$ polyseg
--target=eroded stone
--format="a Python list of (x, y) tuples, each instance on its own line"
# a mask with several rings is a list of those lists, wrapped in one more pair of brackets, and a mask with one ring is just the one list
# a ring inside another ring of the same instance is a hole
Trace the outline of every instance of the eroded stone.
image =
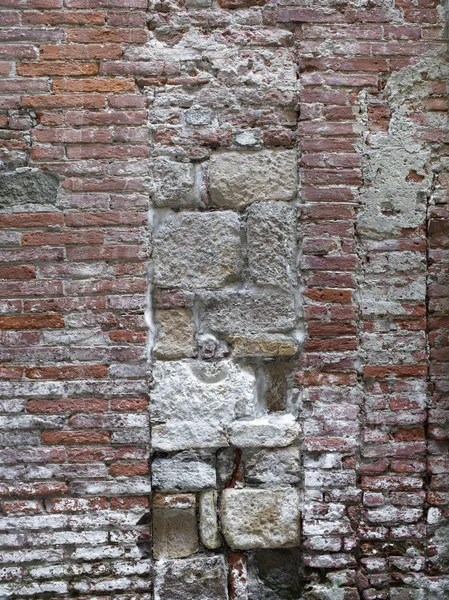
[(259, 336), (247, 336), (249, 337), (235, 336), (233, 339), (233, 351), (235, 356), (262, 356), (267, 358), (282, 357), (289, 357), (294, 356), (298, 349), (298, 343), (294, 338), (281, 335), (263, 335)]
[(256, 336), (266, 333), (277, 333), (290, 331), (295, 327), (296, 319), (293, 297), (286, 294), (271, 292), (252, 292), (243, 291), (218, 292), (214, 294), (205, 294), (203, 298), (202, 326), (221, 335), (229, 336), (230, 338), (237, 337)]
[(228, 600), (227, 587), (227, 571), (223, 555), (215, 557), (205, 557), (173, 561), (165, 561), (156, 565), (156, 574), (154, 586), (154, 600)]
[(199, 527), (201, 540), (204, 546), (209, 549), (215, 549), (221, 546), (222, 542), (222, 537), (219, 531), (217, 511), (217, 494), (215, 490), (211, 490), (200, 493), (199, 501)]
[(187, 163), (177, 162), (164, 157), (156, 157), (153, 163), (154, 185), (153, 203), (155, 207), (188, 208), (194, 208), (200, 206), (200, 195), (198, 187), (195, 183), (200, 174), (192, 163)]
[(212, 213), (195, 213), (185, 212), (168, 217), (155, 232), (153, 257), (154, 261), (154, 284), (163, 287), (192, 289), (199, 288), (219, 288), (235, 280), (239, 273), (241, 264), (240, 251), (240, 223), (237, 214), (227, 211)]
[(156, 358), (165, 359), (176, 359), (193, 357), (195, 354), (194, 329), (192, 312), (188, 310), (162, 310), (156, 312), (156, 320), (160, 327), (153, 353)]
[(153, 372), (154, 388), (151, 395), (152, 407), (152, 440), (154, 449), (168, 451), (201, 448), (217, 448), (229, 445), (226, 433), (228, 425), (237, 418), (254, 414), (255, 398), (254, 389), (256, 379), (252, 370), (239, 366), (228, 360), (217, 362), (200, 362), (185, 360), (168, 362), (156, 362)]
[(46, 171), (35, 169), (26, 169), (13, 172), (0, 173), (0, 209), (13, 208), (30, 204), (55, 205), (56, 198), (59, 185), (59, 181), (56, 176)]
[(277, 548), (298, 546), (300, 539), (300, 520), (298, 491), (293, 488), (267, 489), (256, 489), (252, 488), (236, 489), (227, 488), (222, 492), (221, 503), (222, 528), (223, 534), (229, 546), (234, 549), (246, 550), (258, 548)]
[(283, 202), (254, 203), (248, 210), (247, 231), (249, 273), (252, 281), (260, 285), (268, 284), (286, 288), (294, 283), (295, 271), (296, 223), (295, 208), (291, 205)]
[(297, 175), (296, 152), (292, 150), (264, 150), (259, 152), (237, 152), (219, 153), (212, 155), (210, 162), (210, 188), (212, 204), (221, 208), (231, 208), (240, 210), (257, 201), (291, 201), (296, 197), (297, 189)]
[(242, 459), (244, 465), (245, 481), (254, 484), (297, 484), (300, 480), (300, 455), (298, 446), (292, 446), (288, 448), (256, 450), (245, 450)]
[(152, 479), (154, 488), (165, 492), (188, 491), (197, 491), (216, 487), (216, 472), (210, 458), (203, 457), (191, 452), (183, 452), (170, 458), (157, 458), (152, 461)]
[(239, 448), (256, 447), (282, 447), (289, 446), (297, 440), (299, 433), (299, 425), (292, 415), (283, 414), (281, 415), (269, 415), (257, 419), (236, 421), (230, 425), (229, 434), (232, 445)]

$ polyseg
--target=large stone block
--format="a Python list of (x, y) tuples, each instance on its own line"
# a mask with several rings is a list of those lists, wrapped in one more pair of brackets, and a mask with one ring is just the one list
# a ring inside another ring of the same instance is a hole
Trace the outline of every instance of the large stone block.
[(236, 210), (242, 210), (254, 202), (261, 201), (292, 201), (297, 195), (297, 163), (295, 150), (264, 150), (259, 152), (250, 152), (246, 153), (238, 152), (219, 153), (212, 155), (209, 168), (210, 178), (210, 189), (212, 204), (221, 208), (232, 208)]
[(216, 487), (216, 472), (210, 458), (203, 457), (191, 452), (183, 452), (170, 458), (157, 458), (152, 461), (152, 479), (154, 489), (160, 490), (166, 492), (189, 491), (197, 491)]
[(153, 448), (157, 450), (171, 451), (200, 448), (216, 448), (228, 446), (227, 429), (234, 419), (254, 414), (255, 401), (255, 376), (251, 369), (238, 366), (231, 361), (211, 362), (184, 361), (156, 362), (153, 372), (154, 388), (151, 395), (152, 409), (152, 438)]
[(198, 538), (196, 512), (195, 508), (169, 508), (154, 508), (152, 513), (153, 537), (153, 555), (156, 560), (162, 559), (181, 558), (189, 556), (197, 552), (199, 547)]
[(153, 203), (155, 207), (188, 208), (198, 207), (200, 204), (200, 195), (199, 186), (196, 182), (200, 175), (200, 167), (190, 163), (177, 162), (164, 157), (158, 157), (154, 159), (153, 166), (154, 184)]
[(240, 223), (237, 215), (228, 211), (211, 213), (185, 212), (168, 217), (157, 229), (154, 235), (154, 249), (153, 253), (154, 265), (154, 283), (159, 287), (192, 289), (199, 288), (219, 288), (235, 280), (239, 273), (241, 264), (240, 249)]
[(295, 273), (296, 225), (296, 211), (292, 205), (282, 202), (255, 203), (248, 209), (247, 232), (249, 274), (253, 282), (260, 285), (273, 285), (287, 288), (294, 283)]
[(156, 320), (160, 328), (158, 332), (157, 340), (152, 354), (157, 358), (164, 359), (175, 359), (193, 357), (195, 354), (196, 346), (194, 340), (194, 329), (192, 312), (188, 310), (183, 310), (165, 310), (157, 311), (156, 316)]
[(220, 335), (228, 336), (232, 338), (236, 336), (255, 336), (265, 333), (277, 333), (291, 331), (296, 325), (296, 316), (293, 297), (287, 294), (267, 291), (262, 292), (242, 291), (219, 292), (203, 295), (202, 320), (202, 326)]
[(300, 519), (298, 490), (291, 488), (269, 489), (256, 489), (252, 488), (234, 489), (229, 488), (222, 491), (221, 504), (221, 518), (223, 534), (229, 546), (233, 549), (246, 550), (260, 548), (270, 548), (293, 547), (298, 545), (300, 541)]
[(57, 177), (46, 171), (34, 169), (26, 169), (13, 172), (8, 172), (0, 174), (0, 209), (13, 209), (18, 206), (34, 205), (38, 204), (45, 205), (54, 205), (56, 201), (57, 192), (59, 185), (59, 181)]
[(154, 586), (154, 600), (228, 600), (227, 585), (227, 571), (223, 555), (213, 557), (202, 557), (173, 561), (165, 561), (156, 565), (156, 574)]

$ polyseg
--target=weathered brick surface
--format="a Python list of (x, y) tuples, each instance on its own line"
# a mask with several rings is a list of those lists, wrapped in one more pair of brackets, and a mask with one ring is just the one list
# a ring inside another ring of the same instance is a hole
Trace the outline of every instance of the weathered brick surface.
[[(149, 3), (144, 0), (0, 0), (0, 358), (0, 598), (88, 598), (92, 600), (280, 599), (397, 600), (445, 598), (449, 595), (448, 328), (447, 66), (444, 20), (447, 7), (431, 0), (374, 2), (228, 0)], [(223, 496), (251, 499), (226, 512), (224, 539), (220, 514)], [(275, 522), (290, 523), (281, 536)], [(155, 526), (155, 553), (152, 557), (151, 528)], [(251, 504), (259, 494), (266, 509)], [(158, 491), (150, 501), (151, 482)]]

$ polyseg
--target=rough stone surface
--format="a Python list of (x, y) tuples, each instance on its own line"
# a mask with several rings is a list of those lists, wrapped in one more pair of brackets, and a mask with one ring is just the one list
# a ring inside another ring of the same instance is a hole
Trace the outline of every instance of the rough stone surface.
[(159, 227), (154, 234), (154, 283), (163, 287), (192, 289), (197, 288), (219, 288), (234, 280), (240, 271), (240, 225), (238, 216), (230, 211), (217, 213), (182, 213), (168, 217)]
[(232, 291), (203, 295), (203, 309), (202, 326), (221, 335), (232, 337), (238, 337), (290, 331), (295, 327), (296, 321), (293, 298), (288, 295), (275, 292), (266, 293), (243, 291)]
[(195, 454), (190, 452), (183, 452), (171, 458), (157, 458), (152, 461), (152, 481), (154, 489), (166, 492), (185, 491), (196, 491), (216, 487), (216, 473), (210, 457)]
[(248, 488), (244, 489), (227, 489), (223, 491), (221, 500), (222, 530), (226, 541), (231, 548), (243, 550), (258, 548), (272, 548), (291, 547), (299, 544), (300, 534), (300, 520), (298, 491), (293, 488), (272, 489), (268, 490)]
[(299, 425), (292, 415), (285, 415), (270, 415), (251, 420), (242, 420), (233, 422), (230, 427), (230, 438), (232, 445), (240, 448), (247, 447), (283, 447), (288, 446), (297, 440), (299, 433)]
[(173, 508), (153, 508), (153, 554), (155, 559), (165, 559), (182, 558), (187, 557), (197, 552), (198, 548), (198, 539), (196, 513), (195, 509), (185, 508)]
[(212, 155), (210, 163), (210, 188), (212, 201), (215, 206), (222, 208), (231, 208), (240, 210), (257, 201), (290, 201), (296, 198), (297, 190), (297, 175), (296, 152), (292, 150), (264, 150), (260, 152), (242, 153), (231, 152), (227, 153), (219, 153)]
[(46, 171), (35, 169), (24, 169), (13, 172), (0, 173), (0, 210), (11, 209), (28, 205), (46, 205), (50, 206), (55, 205), (59, 182), (58, 178), (54, 175)]
[(199, 528), (201, 541), (205, 547), (212, 550), (221, 546), (223, 542), (219, 529), (218, 523), (217, 504), (217, 492), (213, 490), (201, 492), (199, 500)]
[(200, 169), (196, 168), (192, 163), (187, 163), (177, 162), (164, 157), (159, 157), (154, 160), (153, 166), (154, 180), (154, 192), (153, 196), (154, 206), (160, 208), (164, 207), (177, 208), (194, 208), (200, 206), (200, 189), (199, 185)]
[(226, 433), (228, 426), (237, 418), (253, 414), (255, 402), (255, 376), (249, 368), (240, 367), (231, 361), (203, 363), (185, 360), (186, 361), (156, 362), (153, 371), (154, 388), (151, 395), (153, 428), (152, 429), (153, 447), (160, 450), (170, 451), (194, 448), (217, 448), (229, 445)]
[(294, 338), (281, 335), (261, 335), (257, 336), (250, 336), (246, 337), (238, 336), (233, 336), (233, 351), (235, 356), (247, 357), (250, 356), (262, 356), (267, 358), (282, 357), (291, 357), (295, 355), (298, 350), (298, 343)]
[(222, 556), (202, 557), (180, 561), (169, 561), (161, 562), (157, 567), (155, 580), (154, 595), (155, 600), (228, 600), (226, 566)]
[(153, 350), (154, 356), (159, 359), (172, 359), (187, 358), (195, 356), (196, 347), (194, 339), (194, 328), (192, 311), (187, 310), (165, 310), (156, 312), (156, 320), (160, 328), (158, 331), (157, 340)]
[(253, 282), (260, 285), (272, 285), (287, 288), (294, 284), (295, 274), (295, 259), (296, 237), (297, 233), (295, 208), (289, 204), (278, 202), (254, 203), (248, 210), (247, 227), (248, 259), (249, 273)]
[(244, 466), (245, 481), (251, 484), (269, 484), (273, 485), (286, 484), (295, 484), (299, 483), (301, 470), (300, 451), (298, 446), (292, 446), (288, 448), (256, 450), (245, 450), (242, 458)]

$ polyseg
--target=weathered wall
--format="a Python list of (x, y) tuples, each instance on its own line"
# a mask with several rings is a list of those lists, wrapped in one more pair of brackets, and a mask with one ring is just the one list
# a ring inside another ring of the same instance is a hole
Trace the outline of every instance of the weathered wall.
[(431, 0), (197, 0), (150, 2), (143, 0), (0, 0), (0, 22), (0, 226), (0, 359), (0, 598), (79, 598), (99, 600), (432, 600), (449, 598), (449, 498), (448, 209), (446, 4)]

